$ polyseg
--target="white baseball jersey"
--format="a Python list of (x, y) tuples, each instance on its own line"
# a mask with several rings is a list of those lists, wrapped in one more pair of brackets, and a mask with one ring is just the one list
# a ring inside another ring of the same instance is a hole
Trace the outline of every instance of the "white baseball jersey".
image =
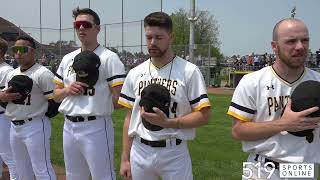
[[(10, 175), (11, 179), (15, 179), (17, 175), (15, 162), (13, 159), (12, 151), (10, 143), (10, 130), (11, 124), (10, 120), (2, 113), (6, 111), (4, 110), (6, 109), (1, 106), (0, 107), (0, 113), (1, 111), (0, 118), (0, 178), (1, 180), (3, 162), (6, 164), (9, 170)], [(7, 81), (8, 75), (13, 69), (11, 66), (4, 62), (3, 61), (0, 65), (0, 90), (4, 89)]]
[[(305, 68), (304, 72), (299, 79), (294, 82), (290, 83), (281, 78), (273, 69), (271, 65), (258, 71), (246, 75), (242, 78), (234, 92), (231, 104), (227, 113), (231, 116), (242, 121), (262, 122), (267, 121), (271, 121), (280, 118), (281, 113), (287, 102), (292, 92), (299, 83), (308, 80), (313, 80), (320, 81), (320, 74), (312, 70)], [(255, 141), (242, 141), (243, 151), (267, 156), (279, 161), (290, 162), (320, 162), (320, 153), (318, 153), (320, 147), (319, 130), (318, 128), (313, 131), (314, 135), (314, 139), (312, 143), (307, 142), (305, 137), (297, 137), (285, 131), (268, 138)]]
[(210, 105), (203, 77), (198, 67), (195, 65), (181, 58), (176, 56), (172, 61), (160, 69), (156, 67), (151, 63), (150, 59), (144, 62), (130, 71), (127, 76), (120, 95), (119, 101), (118, 103), (132, 110), (131, 119), (128, 132), (129, 136), (133, 136), (137, 135), (145, 139), (153, 141), (174, 138), (178, 138), (184, 140), (189, 140), (195, 137), (195, 128), (185, 129), (181, 129), (165, 128), (159, 131), (151, 131), (145, 128), (142, 123), (142, 119), (140, 115), (140, 108), (139, 104), (141, 91), (147, 86), (152, 83), (160, 84), (166, 87), (170, 92), (171, 98), (169, 118), (180, 117), (190, 113), (193, 111), (198, 111), (205, 107), (209, 107)]
[[(8, 76), (8, 74), (14, 69), (11, 66), (4, 62), (3, 61), (0, 65), (0, 90), (3, 90), (5, 88)], [(1, 105), (0, 108), (0, 112), (4, 112), (5, 110)]]
[(48, 107), (48, 99), (53, 99), (53, 90), (55, 85), (53, 82), (54, 75), (50, 70), (39, 64), (35, 63), (32, 67), (24, 71), (21, 71), (20, 67), (15, 69), (11, 72), (9, 76), (8, 81), (10, 81), (13, 76), (18, 75), (25, 75), (33, 80), (33, 85), (32, 90), (25, 100), (25, 104), (16, 104), (9, 102), (6, 108), (6, 114), (10, 119), (15, 120), (24, 120), (30, 118), (40, 116), (38, 117), (44, 116), (47, 111)]
[[(99, 116), (111, 115), (112, 111), (113, 111), (112, 94), (109, 86), (113, 87), (118, 85), (122, 85), (124, 81), (125, 75), (124, 65), (120, 60), (117, 54), (99, 45), (94, 51), (100, 58), (101, 64), (99, 68), (99, 77), (97, 82), (92, 89), (87, 89), (83, 96), (67, 96), (62, 102), (59, 108), (59, 112), (72, 116), (94, 116), (92, 115)], [(64, 56), (57, 71), (55, 79), (54, 78), (55, 83), (61, 86), (69, 86), (71, 83), (76, 81), (76, 74), (72, 67), (74, 57), (81, 52), (81, 48), (80, 48)]]

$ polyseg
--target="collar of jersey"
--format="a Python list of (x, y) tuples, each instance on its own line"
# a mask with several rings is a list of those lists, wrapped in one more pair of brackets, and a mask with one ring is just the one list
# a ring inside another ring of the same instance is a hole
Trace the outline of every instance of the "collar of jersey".
[[(100, 46), (99, 42), (98, 45), (91, 51), (93, 52), (97, 50)], [(82, 52), (82, 47), (80, 47), (80, 52)]]
[(282, 78), (281, 76), (277, 74), (277, 73), (273, 68), (272, 66), (269, 66), (269, 68), (273, 75), (282, 82), (291, 87), (292, 86), (294, 86), (296, 84), (303, 78), (306, 73), (304, 72), (306, 72), (306, 68), (304, 68), (303, 74), (302, 72), (298, 79), (292, 82), (291, 83)]
[(25, 72), (29, 70), (30, 69), (35, 66), (36, 63), (34, 63), (34, 64), (26, 69), (21, 69), (21, 66), (20, 68), (20, 72)]
[(166, 64), (160, 68), (156, 67), (151, 60), (151, 58), (149, 58), (150, 64), (151, 67), (157, 70), (165, 69), (167, 67), (172, 63), (173, 63), (175, 58), (177, 57), (175, 56), (174, 56), (171, 61), (170, 61)]

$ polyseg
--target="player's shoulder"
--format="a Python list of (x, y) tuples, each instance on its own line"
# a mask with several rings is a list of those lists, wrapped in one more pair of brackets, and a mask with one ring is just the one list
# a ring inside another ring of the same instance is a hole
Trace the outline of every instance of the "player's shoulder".
[(65, 55), (64, 56), (61, 61), (62, 64), (72, 60), (75, 56), (81, 52), (81, 48), (79, 48)]
[(185, 67), (189, 69), (194, 69), (198, 68), (197, 65), (194, 64), (186, 60), (181, 57), (177, 56), (175, 56), (174, 60), (173, 58), (173, 63), (179, 66), (180, 67)]
[(53, 74), (49, 69), (44, 66), (40, 64), (36, 63), (32, 69), (33, 73), (35, 77), (49, 76), (53, 76)]
[(95, 51), (96, 54), (100, 57), (101, 61), (111, 59), (109, 58), (114, 58), (118, 60), (120, 60), (118, 55), (114, 52), (100, 45)]
[(129, 70), (128, 75), (127, 73), (127, 77), (131, 75), (134, 75), (139, 74), (147, 70), (149, 70), (150, 60), (150, 58), (146, 60), (145, 61)]
[(313, 70), (309, 68), (305, 68), (305, 71), (307, 75), (313, 77), (313, 78), (318, 80), (319, 82), (320, 80), (320, 73), (317, 71)]
[(0, 71), (5, 71), (5, 72), (13, 70), (13, 67), (6, 63), (7, 62), (2, 62), (0, 65)]
[(251, 83), (253, 82), (257, 82), (263, 78), (269, 77), (271, 77), (267, 75), (271, 74), (271, 66), (266, 66), (268, 67), (265, 67), (259, 70), (255, 71), (242, 71), (237, 73), (244, 74), (243, 78), (241, 79), (242, 81), (251, 82)]

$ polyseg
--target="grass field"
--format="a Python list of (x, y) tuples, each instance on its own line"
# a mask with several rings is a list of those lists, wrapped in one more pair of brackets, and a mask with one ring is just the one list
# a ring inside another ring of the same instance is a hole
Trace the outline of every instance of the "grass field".
[[(230, 103), (231, 98), (230, 96), (210, 95), (210, 100), (212, 104), (212, 111), (211, 118), (208, 125), (202, 127), (197, 129), (197, 135), (195, 140), (189, 142), (189, 148), (193, 164), (193, 172), (195, 180), (236, 180), (241, 179), (242, 169), (242, 162), (246, 160), (247, 155), (241, 151), (241, 143), (232, 139), (230, 130), (231, 126), (231, 119), (225, 114)], [(53, 122), (52, 128), (51, 151), (52, 163), (64, 167), (62, 147), (62, 136), (63, 118), (60, 114)], [(115, 162), (116, 172), (118, 175), (118, 179), (120, 179), (119, 175), (122, 129), (123, 121), (126, 110), (122, 109), (114, 112), (113, 116), (115, 132)]]

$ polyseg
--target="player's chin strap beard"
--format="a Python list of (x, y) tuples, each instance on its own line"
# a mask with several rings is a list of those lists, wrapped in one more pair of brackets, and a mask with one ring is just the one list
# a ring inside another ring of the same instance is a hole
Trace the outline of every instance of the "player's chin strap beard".
[[(176, 55), (174, 55), (174, 56), (170, 62), (168, 63), (171, 63), (169, 74), (168, 79), (166, 80), (170, 80), (172, 69), (174, 59), (175, 61)], [(149, 74), (152, 79), (156, 79), (156, 78), (152, 76), (151, 71), (151, 66), (152, 60), (150, 56), (149, 67)]]

